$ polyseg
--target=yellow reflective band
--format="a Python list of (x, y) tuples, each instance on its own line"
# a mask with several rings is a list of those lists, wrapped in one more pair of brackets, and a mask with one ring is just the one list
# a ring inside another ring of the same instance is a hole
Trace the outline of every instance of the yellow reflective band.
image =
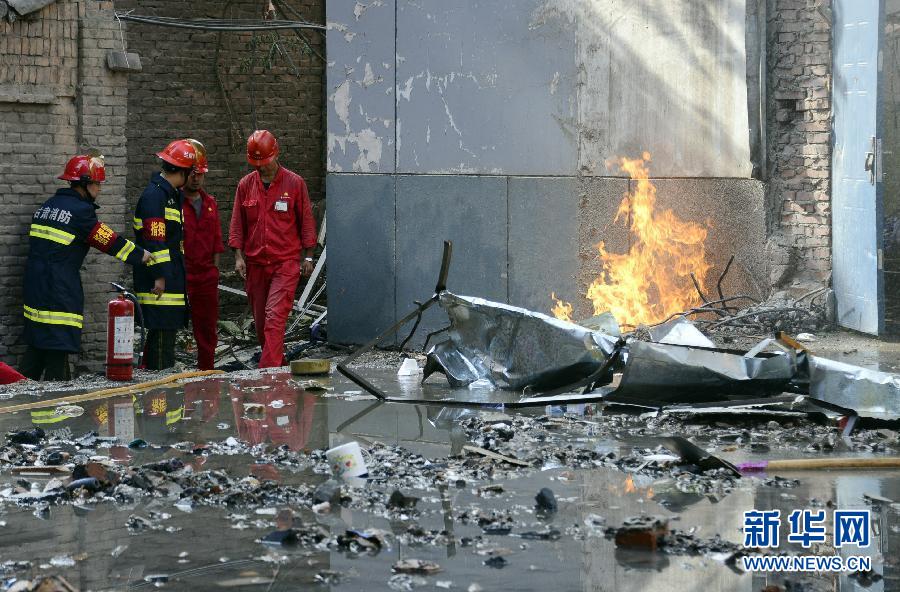
[(48, 424), (55, 423), (69, 419), (66, 415), (57, 415), (53, 409), (49, 411), (31, 411), (31, 420), (33, 424)]
[(134, 230), (140, 230), (143, 228), (142, 219), (141, 219), (134, 217), (133, 220), (133, 226)]
[(184, 306), (186, 303), (184, 294), (168, 293), (163, 293), (160, 298), (151, 293), (139, 293), (136, 294), (141, 305), (168, 306)]
[(83, 316), (78, 314), (65, 312), (38, 310), (24, 304), (24, 314), (26, 318), (34, 322), (47, 324), (62, 325), (69, 325), (80, 329), (83, 325)]
[(126, 240), (125, 244), (114, 256), (124, 262), (127, 261), (128, 256), (132, 253), (136, 246), (130, 241)]
[(30, 232), (30, 236), (41, 238), (65, 245), (71, 244), (76, 235), (53, 227), (42, 225), (32, 224)]
[(165, 219), (168, 220), (177, 222), (182, 223), (181, 211), (177, 209), (165, 207)]
[(166, 425), (170, 425), (182, 419), (184, 414), (184, 407), (182, 406), (175, 410), (167, 411), (166, 416)]
[(148, 262), (148, 265), (154, 265), (169, 262), (171, 261), (170, 251), (168, 249), (164, 249), (156, 252), (150, 252), (154, 259), (153, 261)]

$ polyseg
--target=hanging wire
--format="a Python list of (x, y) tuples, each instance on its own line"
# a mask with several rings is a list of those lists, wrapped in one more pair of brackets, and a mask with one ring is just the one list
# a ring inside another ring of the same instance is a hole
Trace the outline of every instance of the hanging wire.
[[(324, 56), (312, 46), (311, 42), (307, 39), (299, 29), (294, 29), (293, 31), (296, 35), (306, 46), (313, 54), (323, 62), (327, 62)], [(289, 4), (285, 2), (283, 3), (279, 0), (273, 0), (276, 7), (284, 13), (290, 12), (295, 17), (299, 19), (303, 16), (294, 8)]]
[(126, 67), (130, 68), (130, 66), (127, 49), (124, 36), (124, 32), (122, 22), (119, 14), (115, 14), (117, 20), (124, 57), (125, 59)]
[(253, 129), (256, 130), (260, 129), (258, 125), (256, 108), (255, 85), (255, 63), (257, 47), (257, 39), (256, 34), (254, 31), (251, 35), (251, 40), (250, 44), (251, 50), (249, 83), (251, 112)]
[(117, 19), (146, 24), (171, 27), (211, 31), (242, 32), (267, 31), (289, 29), (298, 30), (303, 29), (326, 30), (325, 25), (296, 20), (269, 20), (243, 19), (190, 19), (133, 14), (129, 12), (116, 12)]

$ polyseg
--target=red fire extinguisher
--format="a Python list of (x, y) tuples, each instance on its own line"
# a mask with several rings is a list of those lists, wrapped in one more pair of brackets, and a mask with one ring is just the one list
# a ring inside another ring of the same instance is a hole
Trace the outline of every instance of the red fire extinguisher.
[(134, 304), (121, 293), (108, 303), (108, 330), (106, 364), (106, 377), (111, 380), (126, 381), (131, 380), (133, 375), (134, 319)]

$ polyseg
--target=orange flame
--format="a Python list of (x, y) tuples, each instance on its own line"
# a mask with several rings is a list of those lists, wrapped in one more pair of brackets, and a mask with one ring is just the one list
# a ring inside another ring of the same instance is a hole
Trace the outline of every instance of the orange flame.
[(551, 311), (555, 318), (566, 321), (572, 322), (573, 306), (569, 303), (564, 302), (556, 297), (555, 293), (551, 293), (551, 298), (554, 300), (555, 304)]
[[(705, 226), (678, 218), (671, 210), (655, 211), (657, 189), (649, 179), (650, 154), (645, 151), (639, 159), (620, 158), (617, 165), (636, 182), (636, 189), (624, 197), (619, 207), (614, 221), (625, 220), (632, 235), (633, 242), (628, 252), (623, 254), (609, 253), (601, 241), (597, 246), (602, 266), (601, 275), (592, 282), (585, 295), (592, 304), (595, 315), (610, 311), (621, 325), (630, 327), (658, 322), (673, 314), (696, 306), (701, 302), (690, 277), (693, 272), (701, 289), (711, 264), (707, 263), (704, 242), (709, 231)], [(557, 300), (552, 313), (560, 319), (558, 312), (567, 309), (571, 315), (571, 305)]]

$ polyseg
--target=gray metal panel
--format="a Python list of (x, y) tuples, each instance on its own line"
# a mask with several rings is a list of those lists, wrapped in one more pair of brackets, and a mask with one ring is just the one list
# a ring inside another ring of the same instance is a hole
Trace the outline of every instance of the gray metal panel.
[(366, 4), (343, 1), (328, 2), (326, 6), (328, 27), (326, 43), (328, 60), (327, 74), (328, 110), (327, 171), (332, 172), (395, 172), (394, 148), (395, 0), (380, 0)]
[(544, 3), (539, 0), (493, 0), (489, 2), (468, 2), (463, 10), (458, 3), (441, 0), (398, 0), (397, 143), (399, 173), (543, 174), (550, 175), (574, 174), (577, 161), (575, 121), (576, 40), (569, 23), (557, 21), (533, 27), (532, 15)]
[(865, 167), (866, 153), (872, 151), (872, 138), (877, 136), (879, 26), (881, 11), (881, 0), (836, 0), (834, 4), (834, 133), (835, 143), (832, 160), (833, 192), (832, 196), (833, 284), (837, 301), (838, 322), (843, 326), (868, 333), (877, 334), (883, 329), (883, 297), (882, 272), (879, 268), (879, 252), (881, 248), (881, 222), (877, 186), (871, 183)]
[(659, 176), (748, 177), (751, 172), (745, 45), (745, 2), (741, 0), (674, 1), (670, 0), (610, 0), (576, 1), (548, 0), (531, 17), (536, 32), (549, 25), (560, 25), (577, 38), (577, 80), (578, 166), (582, 174), (608, 175), (606, 161), (617, 156), (638, 157), (645, 149), (653, 154), (652, 174)]
[(512, 177), (509, 181), (509, 304), (549, 314), (553, 305), (551, 291), (565, 301), (574, 301), (583, 290), (579, 287), (576, 279), (578, 272), (578, 182), (573, 178)]
[(395, 232), (394, 223), (395, 206), (394, 177), (387, 175), (328, 174), (326, 178), (326, 191), (328, 198), (327, 242), (328, 334), (331, 341), (341, 343), (361, 343), (367, 341), (394, 323), (395, 292), (394, 281)]
[[(453, 240), (453, 258), (447, 286), (457, 294), (474, 295), (504, 303), (507, 297), (507, 179), (500, 177), (451, 176), (398, 176), (397, 181), (397, 225), (396, 252), (397, 318), (402, 317), (413, 308), (413, 300), (425, 301), (433, 292), (440, 266), (442, 244), (445, 239)], [(414, 344), (423, 344), (425, 334), (448, 325), (446, 315), (433, 306), (424, 316)], [(409, 331), (400, 331), (401, 339)]]

